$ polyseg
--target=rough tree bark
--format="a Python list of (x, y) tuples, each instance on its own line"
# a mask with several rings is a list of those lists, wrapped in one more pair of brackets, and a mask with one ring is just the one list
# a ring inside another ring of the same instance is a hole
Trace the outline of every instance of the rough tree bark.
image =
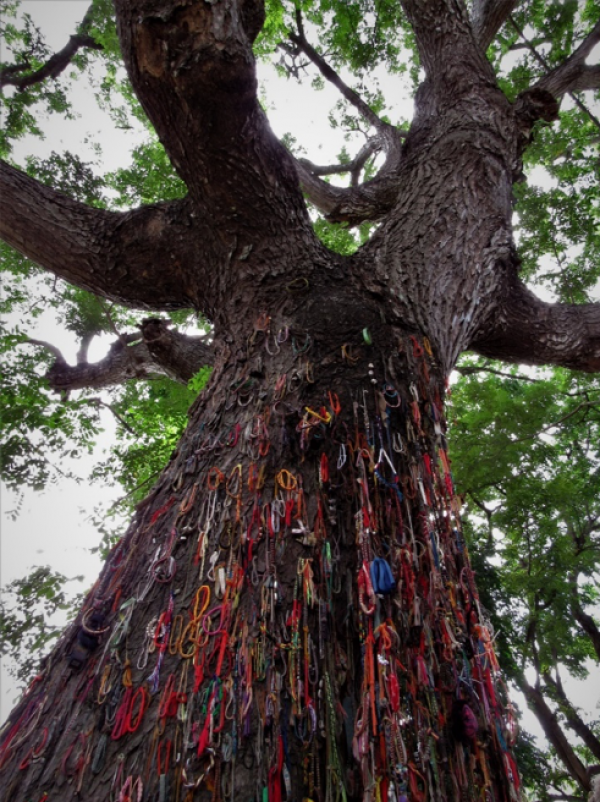
[[(461, 352), (469, 348), (506, 359), (562, 364), (593, 370), (600, 364), (600, 320), (594, 308), (584, 309), (574, 328), (572, 310), (542, 308), (519, 283), (511, 226), (511, 190), (534, 119), (554, 116), (560, 96), (539, 88), (511, 105), (498, 88), (483, 49), (515, 4), (476, 2), (474, 27), (460, 2), (404, 0), (403, 8), (414, 30), (426, 75), (407, 136), (379, 135), (388, 157), (382, 174), (359, 195), (359, 187), (324, 194), (315, 170), (296, 163), (274, 138), (257, 101), (252, 45), (265, 15), (259, 0), (223, 0), (211, 3), (176, 0), (115, 0), (124, 61), (137, 95), (190, 193), (185, 200), (119, 215), (87, 209), (4, 165), (2, 171), (2, 237), (54, 273), (107, 298), (153, 310), (195, 306), (213, 322), (214, 369), (208, 386), (192, 408), (188, 427), (169, 464), (108, 560), (81, 610), (8, 720), (0, 745), (0, 792), (3, 800), (208, 799), (437, 800), (517, 798), (519, 781), (511, 750), (514, 724), (463, 539), (446, 449), (444, 411), (445, 380)], [(314, 237), (299, 182), (314, 202), (337, 219), (381, 221), (370, 241), (350, 258), (331, 253)], [(301, 25), (292, 40), (309, 52)]]

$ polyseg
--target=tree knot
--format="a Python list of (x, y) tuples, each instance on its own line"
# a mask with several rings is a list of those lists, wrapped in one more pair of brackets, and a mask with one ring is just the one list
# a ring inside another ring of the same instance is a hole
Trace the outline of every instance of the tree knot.
[(518, 120), (523, 128), (531, 128), (534, 122), (541, 119), (548, 123), (558, 119), (559, 104), (555, 97), (547, 90), (538, 87), (534, 87), (521, 93), (517, 98), (515, 105), (515, 112)]
[(165, 335), (170, 324), (170, 322), (161, 318), (147, 318), (142, 321), (140, 328), (142, 332), (143, 338), (146, 343), (156, 342), (164, 338)]

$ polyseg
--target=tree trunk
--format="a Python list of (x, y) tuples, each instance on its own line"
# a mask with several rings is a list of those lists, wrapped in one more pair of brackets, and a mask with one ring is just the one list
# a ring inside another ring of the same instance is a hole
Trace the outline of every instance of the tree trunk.
[[(425, 73), (410, 130), (403, 139), (346, 89), (388, 150), (379, 176), (360, 187), (330, 189), (277, 142), (258, 103), (252, 45), (265, 19), (261, 0), (189, 3), (184, 0), (115, 0), (117, 24), (126, 69), (134, 90), (189, 193), (185, 199), (119, 214), (90, 209), (0, 163), (0, 236), (56, 275), (114, 301), (151, 310), (195, 307), (214, 324), (214, 370), (208, 387), (190, 411), (190, 423), (169, 465), (111, 556), (81, 611), (8, 721), (0, 742), (0, 792), (5, 802), (70, 800), (214, 800), (412, 802), (517, 799), (520, 784), (510, 749), (514, 726), (464, 543), (446, 449), (444, 414), (445, 378), (466, 348), (502, 358), (596, 370), (600, 364), (600, 315), (596, 305), (544, 305), (520, 283), (511, 226), (513, 186), (535, 120), (555, 117), (557, 98), (538, 85), (511, 104), (500, 90), (483, 50), (513, 4), (477, 2), (474, 27), (464, 4), (439, 0), (401, 0)], [(331, 254), (316, 238), (299, 184), (318, 208), (338, 221), (381, 221), (369, 241), (351, 258)], [(165, 371), (174, 358), (180, 376), (182, 349), (146, 337), (147, 350)], [(316, 60), (299, 22), (295, 43)], [(112, 376), (112, 364), (98, 367), (97, 382)], [(582, 66), (590, 38), (567, 73)], [(560, 67), (552, 83), (567, 92)]]
[(511, 752), (512, 721), (462, 535), (446, 449), (444, 413), (444, 379), (428, 341), (420, 333), (384, 323), (378, 309), (342, 285), (311, 286), (301, 278), (288, 283), (281, 302), (270, 306), (257, 294), (254, 324), (226, 343), (217, 337), (215, 367), (209, 386), (191, 411), (189, 426), (161, 479), (118, 544), (82, 609), (7, 722), (2, 739), (0, 786), (3, 800), (133, 799), (162, 800), (399, 800), (516, 799), (519, 782)]

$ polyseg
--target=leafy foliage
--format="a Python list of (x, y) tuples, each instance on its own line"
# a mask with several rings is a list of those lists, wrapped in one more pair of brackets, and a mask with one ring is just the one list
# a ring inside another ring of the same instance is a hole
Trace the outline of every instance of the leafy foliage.
[(78, 479), (71, 469), (60, 467), (64, 460), (76, 460), (84, 450), (90, 453), (101, 430), (96, 410), (88, 405), (85, 398), (67, 401), (51, 394), (41, 372), (51, 363), (46, 354), (34, 354), (30, 348), (16, 347), (25, 343), (27, 339), (21, 334), (4, 334), (0, 340), (0, 350), (4, 367), (0, 381), (0, 406), (3, 410), (0, 422), (0, 475), (8, 487), (18, 489), (25, 486), (41, 491), (50, 481), (54, 483), (67, 476)]
[(67, 618), (73, 615), (80, 603), (79, 596), (75, 597), (67, 590), (67, 583), (82, 581), (82, 577), (76, 577), (71, 579), (44, 566), (35, 568), (26, 578), (13, 581), (3, 588), (3, 592), (0, 598), (0, 656), (8, 658), (10, 668), (21, 682), (25, 683), (31, 679), (38, 665), (40, 652), (47, 650), (49, 646), (62, 632)]
[[(565, 725), (565, 715), (572, 710), (598, 735), (598, 723), (591, 716), (591, 710), (578, 711), (557, 698), (553, 683), (564, 673), (578, 679), (586, 678), (592, 664), (598, 659), (589, 636), (574, 617), (574, 606), (578, 603), (589, 610), (597, 609), (599, 595), (600, 543), (600, 500), (596, 489), (600, 486), (600, 380), (561, 369), (534, 371), (463, 357), (459, 370), (464, 374), (453, 390), (453, 454), (455, 479), (468, 507), (467, 524), (482, 601), (493, 613), (499, 657), (510, 677), (520, 687), (525, 670), (533, 671), (558, 719)], [(539, 765), (539, 769), (527, 777), (542, 790), (551, 781), (556, 788), (566, 781), (551, 750)]]
[[(590, 293), (600, 280), (600, 198), (599, 165), (596, 145), (600, 128), (596, 104), (580, 97), (569, 96), (563, 101), (560, 119), (550, 126), (538, 122), (533, 142), (526, 151), (524, 168), (529, 180), (515, 187), (518, 221), (519, 249), (524, 278), (551, 292), (556, 300), (575, 303), (590, 300)], [(600, 17), (598, 4), (590, 1), (546, 2), (530, 0), (520, 4), (501, 31), (489, 54), (499, 76), (500, 85), (511, 100), (551, 69), (561, 63), (583, 39)]]
[(121, 169), (107, 177), (108, 186), (116, 192), (115, 205), (125, 207), (155, 202), (159, 197), (162, 201), (179, 199), (187, 194), (187, 187), (176, 174), (161, 143), (153, 136), (146, 142), (135, 148), (132, 153), (132, 162), (130, 167)]
[(154, 380), (141, 386), (137, 383), (128, 383), (118, 390), (118, 397), (113, 399), (114, 408), (128, 427), (118, 424), (116, 443), (111, 449), (107, 459), (99, 464), (92, 473), (91, 480), (101, 480), (113, 485), (121, 485), (127, 493), (127, 502), (132, 505), (143, 498), (153, 480), (167, 463), (187, 421), (187, 410), (208, 379), (211, 370), (204, 369), (190, 381), (190, 386), (183, 386), (167, 378)]
[(453, 393), (453, 404), (461, 410), (455, 422), (454, 460), (458, 489), (466, 495), (471, 513), (472, 538), (497, 564), (492, 570), (499, 576), (506, 602), (510, 600), (511, 625), (513, 662), (522, 664), (537, 651), (540, 673), (556, 664), (556, 654), (574, 676), (585, 674), (585, 658), (593, 656), (589, 640), (579, 629), (571, 614), (573, 576), (580, 578), (581, 590), (592, 603), (596, 596), (591, 584), (600, 556), (600, 501), (596, 490), (600, 481), (600, 384), (598, 380), (556, 368), (545, 377), (517, 378), (517, 368), (505, 369), (504, 375), (486, 373), (486, 367), (497, 370), (501, 366), (483, 365), (465, 360), (462, 370), (475, 370), (465, 375)]
[(551, 128), (539, 127), (533, 144), (527, 153), (527, 165), (542, 167), (546, 175), (545, 186), (525, 183), (517, 188), (520, 241), (520, 255), (523, 261), (524, 274), (537, 284), (550, 290), (558, 300), (574, 303), (590, 300), (590, 295), (600, 278), (600, 165), (593, 149), (587, 143), (599, 133), (592, 119), (579, 109), (571, 109), (562, 114), (558, 125)]
[[(29, 92), (0, 95), (0, 103), (3, 108), (3, 118), (4, 124), (0, 133), (0, 158), (7, 158), (12, 150), (13, 142), (30, 133), (42, 138), (43, 133), (31, 109), (41, 102), (47, 111), (61, 113), (71, 113), (62, 84), (60, 82), (50, 87), (45, 84), (39, 84)], [(0, 69), (19, 63), (26, 65), (33, 70), (38, 69), (50, 55), (40, 30), (35, 26), (30, 14), (23, 14), (17, 24), (17, 12), (19, 4), (10, 0), (3, 0), (0, 4), (0, 37), (4, 43), (3, 59), (0, 63)]]

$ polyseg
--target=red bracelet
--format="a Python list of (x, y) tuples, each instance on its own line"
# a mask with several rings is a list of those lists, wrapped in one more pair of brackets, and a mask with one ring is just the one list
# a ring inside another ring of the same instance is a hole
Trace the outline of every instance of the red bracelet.
[[(125, 730), (131, 733), (135, 732), (138, 728), (149, 704), (150, 696), (143, 684), (135, 693), (132, 697), (128, 713), (126, 717)], [(133, 722), (135, 706), (138, 695), (141, 695), (137, 717), (135, 723)]]

